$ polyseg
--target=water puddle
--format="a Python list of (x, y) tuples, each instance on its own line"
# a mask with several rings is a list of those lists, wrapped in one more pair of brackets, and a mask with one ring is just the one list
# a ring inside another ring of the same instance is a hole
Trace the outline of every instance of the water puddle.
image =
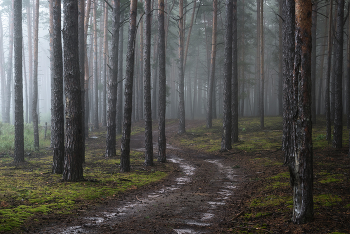
[(174, 231), (178, 234), (195, 234), (198, 232), (193, 231), (195, 230), (189, 229), (174, 229)]
[(70, 227), (62, 231), (61, 233), (64, 234), (81, 233), (85, 233), (85, 230), (80, 226), (72, 226), (74, 227)]
[(205, 221), (213, 218), (214, 216), (214, 214), (208, 213), (204, 213), (202, 216), (201, 221)]

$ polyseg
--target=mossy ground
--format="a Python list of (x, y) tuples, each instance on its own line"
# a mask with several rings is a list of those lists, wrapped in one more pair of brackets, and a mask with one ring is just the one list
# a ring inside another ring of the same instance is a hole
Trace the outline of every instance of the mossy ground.
[[(315, 218), (313, 222), (302, 225), (294, 225), (291, 221), (293, 203), (292, 198), (292, 191), (289, 181), (289, 171), (283, 164), (283, 153), (281, 149), (282, 135), (282, 117), (265, 117), (265, 128), (261, 131), (259, 118), (239, 118), (239, 142), (234, 144), (232, 150), (223, 154), (237, 161), (237, 167), (244, 168), (251, 173), (249, 180), (240, 190), (243, 197), (233, 204), (233, 217), (242, 211), (241, 215), (227, 224), (229, 233), (279, 233), (283, 232), (292, 233), (350, 233), (350, 184), (349, 171), (350, 160), (347, 155), (348, 147), (349, 133), (345, 125), (343, 132), (343, 149), (335, 149), (331, 147), (326, 139), (326, 126), (324, 118), (317, 118), (317, 124), (313, 124), (314, 170), (314, 208)], [(212, 129), (206, 129), (204, 122), (198, 127), (187, 130), (187, 134), (179, 136), (177, 140), (180, 146), (213, 153), (219, 153), (222, 134), (222, 120), (214, 120)]]
[[(110, 158), (104, 158), (105, 144), (105, 131), (101, 130), (94, 132), (90, 132), (90, 136), (95, 136), (86, 140), (86, 161), (84, 165), (84, 175), (85, 181), (70, 183), (61, 181), (61, 175), (55, 175), (51, 173), (52, 159), (52, 153), (49, 147), (49, 140), (43, 140), (40, 151), (34, 152), (31, 147), (26, 147), (26, 152), (25, 163), (17, 165), (13, 163), (11, 152), (12, 148), (7, 145), (1, 148), (0, 169), (0, 232), (19, 232), (22, 226), (38, 224), (44, 216), (53, 217), (64, 215), (71, 215), (75, 210), (96, 204), (106, 200), (117, 198), (121, 193), (131, 190), (139, 188), (143, 186), (160, 180), (167, 176), (170, 169), (165, 165), (157, 165), (151, 169), (143, 167), (144, 157), (142, 152), (131, 151), (131, 160), (132, 172), (128, 173), (119, 173), (119, 166), (120, 160), (118, 156)], [(136, 125), (133, 129), (133, 135), (143, 130), (142, 127)]]

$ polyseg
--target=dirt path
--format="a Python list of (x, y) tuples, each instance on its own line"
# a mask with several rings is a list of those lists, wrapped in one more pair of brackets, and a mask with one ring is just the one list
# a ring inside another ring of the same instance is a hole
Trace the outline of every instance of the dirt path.
[[(220, 223), (228, 219), (230, 214), (228, 208), (232, 200), (236, 199), (235, 192), (243, 177), (242, 169), (235, 169), (232, 161), (220, 156), (200, 153), (185, 149), (180, 149), (167, 145), (167, 160), (175, 165), (177, 172), (161, 183), (151, 189), (129, 193), (124, 196), (119, 200), (111, 201), (107, 205), (98, 207), (94, 210), (84, 212), (75, 220), (69, 220), (63, 223), (51, 224), (39, 233), (180, 233), (215, 233), (220, 231)], [(143, 136), (140, 134), (132, 138), (131, 146), (135, 150), (142, 150)], [(167, 136), (174, 134), (174, 127), (169, 127)], [(157, 139), (155, 134), (154, 139)]]

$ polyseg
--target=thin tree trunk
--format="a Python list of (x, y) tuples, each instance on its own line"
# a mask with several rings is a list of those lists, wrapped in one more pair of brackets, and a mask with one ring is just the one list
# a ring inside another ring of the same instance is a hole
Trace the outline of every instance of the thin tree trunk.
[(118, 49), (119, 47), (118, 62), (118, 87), (117, 96), (118, 94), (117, 101), (117, 107), (116, 130), (116, 134), (122, 134), (122, 129), (123, 99), (123, 40), (124, 42), (123, 33), (123, 24), (120, 23), (124, 21), (124, 12), (121, 12), (121, 17), (119, 25), (120, 25), (119, 30), (119, 44)]
[(179, 57), (178, 66), (179, 78), (178, 85), (179, 91), (178, 89), (179, 95), (179, 125), (178, 134), (182, 134), (186, 132), (185, 125), (185, 112), (184, 91), (184, 65), (183, 67), (184, 61), (184, 29), (183, 0), (179, 0), (179, 52)]
[[(166, 146), (165, 125), (166, 103), (166, 55), (165, 38), (164, 15), (164, 11), (165, 7), (164, 4), (164, 0), (158, 0), (158, 9), (159, 7), (158, 16), (158, 53), (159, 85), (159, 91), (158, 114), (158, 155), (158, 162), (166, 162)], [(183, 65), (183, 60), (179, 63)]]
[(93, 40), (94, 54), (93, 73), (93, 101), (93, 111), (94, 109), (93, 116), (93, 121), (94, 129), (99, 129), (98, 110), (98, 82), (98, 58), (97, 35), (97, 0), (94, 1), (93, 16), (93, 35), (94, 33)]
[(14, 67), (15, 73), (14, 71), (15, 85), (14, 89), (15, 91), (15, 128), (14, 151), (14, 163), (24, 162), (24, 132), (23, 109), (23, 93), (22, 70), (22, 0), (13, 0), (13, 15), (14, 33), (13, 38), (14, 36)]
[(238, 142), (238, 88), (238, 60), (237, 33), (237, 0), (233, 0), (233, 18), (232, 22), (233, 26), (232, 35), (232, 101), (231, 105), (232, 105), (231, 109), (232, 113), (232, 133), (231, 139), (232, 137), (232, 143)]
[(311, 68), (311, 76), (312, 86), (311, 90), (312, 94), (312, 101), (311, 105), (312, 115), (312, 120), (313, 124), (316, 124), (316, 76), (316, 62), (317, 64), (316, 57), (316, 52), (317, 48), (316, 39), (317, 19), (317, 13), (318, 15), (317, 8), (317, 1), (313, 1), (312, 10), (312, 56), (311, 61), (312, 59)]
[(260, 113), (260, 126), (262, 130), (264, 127), (264, 85), (265, 81), (264, 74), (264, 31), (263, 27), (264, 23), (263, 18), (263, 9), (264, 1), (262, 0), (260, 6), (260, 81), (260, 98), (259, 103), (260, 109), (259, 107)]
[(63, 174), (64, 156), (64, 112), (63, 89), (63, 69), (62, 52), (61, 29), (61, 0), (55, 0), (53, 3), (53, 28), (52, 32), (53, 40), (53, 56), (52, 58), (55, 65), (52, 69), (53, 75), (52, 91), (51, 108), (52, 112), (51, 121), (51, 138), (53, 150), (53, 160), (52, 173), (57, 174)]
[(331, 124), (330, 103), (330, 84), (331, 68), (332, 48), (332, 20), (333, 4), (333, 0), (330, 0), (330, 7), (328, 19), (329, 19), (328, 41), (328, 45), (327, 64), (326, 83), (325, 86), (325, 103), (326, 123), (326, 139), (327, 139), (329, 144), (330, 144), (332, 140), (331, 133)]
[(334, 89), (335, 93), (334, 94), (334, 104), (335, 102), (334, 109), (334, 133), (333, 146), (336, 148), (342, 148), (342, 141), (343, 125), (342, 121), (343, 115), (342, 88), (343, 61), (343, 30), (344, 22), (343, 24), (344, 18), (344, 0), (338, 0), (337, 5), (337, 15), (336, 26), (335, 49), (335, 61), (334, 72), (335, 76)]
[(5, 92), (6, 88), (5, 87), (6, 83), (5, 70), (4, 51), (3, 46), (3, 26), (2, 22), (1, 13), (0, 14), (0, 68), (1, 86), (1, 108), (2, 122), (4, 122), (6, 113), (5, 104), (6, 96)]
[(38, 64), (38, 41), (39, 21), (39, 0), (36, 0), (35, 8), (35, 12), (34, 33), (34, 67), (33, 84), (32, 115), (33, 120), (34, 140), (34, 149), (37, 150), (39, 149), (39, 142), (38, 115)]
[[(11, 95), (12, 73), (13, 67), (13, 59), (14, 39), (14, 21), (10, 20), (9, 31), (9, 49), (8, 64), (6, 88), (6, 101), (5, 106), (6, 104), (6, 109), (4, 117), (4, 123), (10, 123)], [(9, 17), (13, 18), (14, 11), (13, 8), (13, 4), (16, 2), (13, 2), (11, 12), (11, 16)]]
[(278, 87), (278, 104), (279, 102), (278, 108), (279, 112), (278, 112), (280, 116), (283, 116), (283, 103), (282, 99), (283, 87), (283, 67), (282, 69), (283, 58), (282, 60), (283, 55), (282, 38), (282, 30), (283, 20), (282, 15), (283, 17), (282, 9), (283, 1), (278, 1), (279, 7), (279, 16), (280, 14), (279, 21), (279, 73), (279, 77), (278, 82), (279, 80)]
[(112, 69), (111, 74), (109, 78), (108, 87), (107, 125), (106, 146), (106, 152), (105, 157), (111, 157), (116, 155), (116, 114), (117, 112), (116, 107), (117, 103), (118, 75), (118, 55), (119, 37), (120, 15), (120, 0), (114, 0), (112, 4), (113, 4), (113, 18), (112, 23), (113, 21), (112, 40), (112, 59), (111, 57)]
[[(31, 100), (32, 100), (33, 94), (32, 84), (33, 82), (33, 53), (32, 48), (33, 50), (32, 35), (32, 16), (30, 6), (30, 4), (28, 4), (26, 10), (27, 16), (27, 20), (28, 40), (28, 57), (29, 65), (28, 63), (29, 71), (29, 87), (28, 85), (29, 93), (29, 100)], [(29, 101), (29, 105), (28, 120), (29, 123), (32, 122), (32, 103)]]
[[(189, 28), (189, 30), (186, 41), (186, 45), (184, 55), (184, 70), (186, 69), (186, 65), (187, 59), (188, 50), (189, 46), (191, 33), (193, 25), (195, 15), (196, 5), (196, 1), (194, 1), (193, 4), (193, 9), (191, 18), (191, 22)], [(216, 1), (218, 0), (213, 0)]]
[[(347, 46), (347, 78), (346, 101), (346, 106), (347, 114), (346, 112), (347, 120), (347, 126), (349, 130), (350, 128), (350, 38), (348, 35)], [(350, 23), (348, 23), (348, 34), (350, 31)], [(350, 140), (350, 137), (349, 138)], [(349, 151), (350, 153), (350, 150)]]
[(78, 2), (75, 0), (66, 0), (63, 2), (64, 16), (63, 39), (64, 43), (64, 76), (65, 90), (66, 106), (65, 113), (66, 123), (65, 127), (66, 131), (65, 146), (65, 153), (63, 177), (63, 181), (78, 181), (83, 180), (83, 151), (84, 145), (83, 147), (82, 120), (81, 89), (80, 81), (79, 60), (79, 55), (78, 24)]
[(152, 129), (152, 122), (151, 99), (151, 68), (150, 64), (151, 46), (151, 0), (145, 0), (144, 6), (145, 12), (144, 34), (145, 36), (143, 60), (144, 64), (143, 68), (144, 68), (143, 74), (144, 78), (144, 108), (145, 130), (145, 165), (149, 166), (153, 166), (153, 152)]
[[(104, 30), (103, 53), (103, 75), (102, 73), (103, 79), (103, 84), (102, 111), (102, 124), (103, 126), (107, 126), (106, 108), (107, 108), (106, 101), (107, 101), (106, 96), (107, 90), (107, 67), (108, 47), (108, 21), (108, 5), (106, 1), (104, 8)], [(116, 42), (119, 43), (119, 42), (120, 41)]]
[[(152, 95), (152, 101), (153, 99), (152, 106), (152, 119), (158, 119), (157, 115), (158, 111), (158, 105), (159, 101), (157, 97), (157, 92), (159, 89), (157, 88), (158, 78), (158, 43), (155, 43), (154, 49), (153, 52), (153, 63), (154, 71), (152, 75), (153, 75)], [(153, 40), (158, 42), (158, 35), (155, 35)]]
[(84, 48), (85, 53), (84, 64), (84, 101), (85, 99), (84, 106), (84, 112), (85, 134), (85, 138), (88, 138), (89, 134), (89, 114), (89, 86), (90, 76), (88, 58), (87, 53), (88, 55), (87, 46), (87, 39), (88, 25), (90, 17), (91, 5), (91, 0), (88, 0), (86, 6), (85, 16), (84, 21), (84, 42), (85, 50)]
[(84, 88), (85, 68), (85, 61), (84, 63), (85, 55), (85, 31), (84, 29), (85, 25), (84, 19), (85, 21), (85, 0), (78, 0), (78, 9), (79, 13), (78, 20), (78, 27), (79, 33), (78, 31), (79, 49), (79, 59), (80, 81), (81, 97), (82, 115), (82, 119), (81, 126), (82, 124), (83, 145), (83, 151), (82, 155), (84, 158), (82, 159), (84, 163), (85, 161), (85, 137), (86, 133), (85, 124), (85, 92)]
[(224, 41), (225, 45), (224, 46), (224, 60), (225, 58), (224, 65), (224, 98), (223, 121), (223, 135), (221, 145), (221, 151), (226, 151), (232, 148), (231, 142), (232, 142), (231, 138), (232, 128), (231, 122), (232, 118), (231, 104), (232, 94), (231, 88), (232, 72), (232, 59), (233, 31), (233, 0), (226, 0), (226, 23), (225, 25), (226, 29)]
[(125, 101), (124, 112), (123, 133), (121, 143), (121, 154), (120, 167), (122, 172), (126, 172), (130, 171), (130, 144), (131, 128), (132, 106), (133, 77), (134, 73), (135, 50), (136, 28), (137, 6), (137, 0), (130, 0), (130, 17), (129, 26), (128, 47), (126, 62), (125, 88)]

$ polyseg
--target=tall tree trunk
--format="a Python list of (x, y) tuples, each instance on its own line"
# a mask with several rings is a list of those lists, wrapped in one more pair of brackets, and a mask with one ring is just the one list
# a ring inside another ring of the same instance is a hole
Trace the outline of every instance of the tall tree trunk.
[(121, 154), (120, 167), (122, 172), (126, 172), (130, 171), (130, 144), (131, 128), (132, 102), (133, 80), (134, 71), (135, 51), (136, 28), (137, 6), (137, 0), (130, 0), (130, 12), (129, 31), (127, 51), (126, 65), (125, 86), (125, 101), (124, 112), (123, 133), (121, 143)]
[(178, 68), (179, 78), (178, 84), (179, 100), (179, 125), (178, 134), (182, 134), (186, 132), (185, 125), (185, 112), (184, 91), (184, 65), (183, 67), (184, 59), (184, 25), (183, 4), (183, 0), (179, 0), (179, 52)]
[[(32, 31), (32, 17), (30, 4), (28, 4), (26, 8), (27, 17), (27, 21), (28, 39), (28, 58), (29, 64), (28, 62), (29, 72), (29, 84), (28, 88), (29, 92), (29, 100), (32, 100), (33, 94), (32, 84), (33, 82), (33, 55)], [(32, 122), (32, 104), (33, 103), (29, 102), (28, 123)]]
[[(143, 102), (144, 94), (144, 90), (142, 86), (143, 86), (144, 80), (143, 72), (144, 68), (143, 69), (144, 63), (143, 64), (144, 45), (144, 34), (143, 36), (144, 28), (144, 23), (141, 19), (140, 26), (140, 41), (139, 60), (139, 72), (138, 81), (139, 79), (138, 85), (139, 83), (138, 88), (139, 90), (137, 94), (138, 94), (138, 119), (141, 120), (143, 119), (144, 112), (144, 106)], [(144, 3), (142, 2), (144, 1), (140, 0), (141, 3)]]
[(262, 0), (260, 6), (260, 81), (260, 96), (259, 103), (260, 109), (259, 107), (260, 113), (260, 126), (262, 130), (264, 127), (264, 85), (265, 81), (264, 74), (264, 31), (263, 27), (264, 23), (263, 18), (263, 9), (264, 1)]
[[(165, 7), (164, 4), (164, 0), (158, 0), (158, 10), (159, 8), (158, 15), (158, 54), (159, 84), (158, 119), (158, 160), (160, 162), (166, 162), (166, 146), (165, 125), (166, 101), (166, 55), (165, 38), (164, 15), (164, 11)], [(179, 63), (183, 65), (183, 60)]]
[(6, 96), (5, 92), (6, 88), (5, 87), (6, 83), (5, 70), (5, 63), (3, 53), (4, 55), (3, 42), (3, 26), (2, 22), (1, 13), (0, 14), (0, 69), (1, 87), (1, 110), (2, 122), (4, 122), (5, 117), (6, 113), (5, 104)]
[[(184, 72), (186, 68), (187, 57), (188, 51), (190, 40), (191, 33), (193, 26), (195, 14), (196, 6), (196, 1), (193, 2), (193, 7), (191, 19), (191, 23), (190, 24), (188, 33), (186, 41), (186, 45), (184, 53)], [(213, 0), (216, 1), (218, 0)]]
[(53, 160), (52, 173), (57, 174), (63, 174), (64, 154), (64, 112), (63, 89), (63, 69), (62, 52), (61, 29), (61, 0), (55, 0), (53, 3), (53, 28), (52, 32), (53, 40), (53, 56), (52, 58), (55, 65), (52, 69), (53, 69), (53, 77), (51, 107), (52, 112), (51, 119), (51, 138), (53, 150)]
[(283, 103), (282, 98), (283, 94), (283, 64), (283, 58), (282, 60), (283, 54), (283, 50), (282, 41), (283, 39), (282, 34), (282, 30), (283, 20), (282, 16), (286, 16), (282, 14), (283, 3), (284, 5), (283, 1), (278, 1), (279, 7), (279, 13), (280, 17), (279, 18), (279, 68), (278, 91), (278, 108), (279, 112), (278, 112), (280, 116), (283, 116)]
[(118, 87), (117, 96), (118, 94), (117, 101), (117, 107), (116, 130), (116, 134), (120, 134), (122, 133), (122, 129), (123, 99), (123, 40), (123, 25), (124, 24), (120, 23), (124, 21), (124, 12), (121, 12), (121, 17), (119, 25), (120, 25), (119, 30), (119, 52), (118, 57), (119, 55), (118, 62)]
[(232, 143), (238, 142), (238, 100), (239, 102), (238, 95), (238, 60), (237, 33), (237, 0), (233, 0), (233, 18), (232, 22), (233, 26), (232, 35), (232, 89), (232, 101), (231, 105), (232, 117)]
[(293, 87), (292, 85), (293, 77), (294, 62), (295, 52), (295, 37), (294, 39), (295, 31), (295, 4), (294, 0), (289, 0), (287, 1), (282, 1), (283, 6), (282, 7), (284, 19), (283, 28), (283, 89), (283, 129), (282, 148), (285, 153), (285, 164), (290, 165), (293, 163), (292, 158), (293, 149), (292, 122), (294, 113), (292, 108), (292, 104), (293, 98), (291, 91)]
[(344, 0), (338, 0), (337, 5), (337, 13), (335, 43), (335, 64), (334, 71), (335, 77), (334, 90), (335, 92), (334, 97), (334, 104), (335, 102), (334, 110), (335, 108), (334, 117), (334, 133), (333, 146), (336, 148), (342, 148), (342, 139), (343, 127), (342, 118), (343, 113), (342, 90), (342, 85), (343, 63), (343, 30), (344, 22), (343, 24), (344, 18)]
[(34, 67), (33, 84), (32, 115), (33, 120), (34, 140), (34, 149), (37, 150), (39, 149), (39, 137), (38, 120), (39, 122), (38, 113), (38, 41), (39, 21), (39, 0), (36, 0), (35, 9), (34, 33)]
[(318, 15), (317, 8), (317, 2), (319, 2), (315, 0), (313, 1), (312, 10), (312, 56), (311, 61), (312, 59), (311, 68), (311, 75), (312, 87), (311, 89), (312, 101), (311, 105), (312, 119), (313, 124), (316, 124), (316, 62), (317, 64), (316, 57), (317, 59), (316, 54), (317, 48), (316, 39), (317, 19), (317, 13)]
[[(7, 73), (6, 92), (6, 104), (5, 102), (6, 108), (5, 106), (6, 111), (4, 117), (4, 123), (10, 123), (10, 116), (11, 110), (10, 112), (11, 106), (11, 89), (13, 70), (13, 60), (14, 40), (14, 21), (10, 20), (9, 21), (9, 46), (8, 65)], [(13, 18), (14, 13), (14, 9), (13, 9), (15, 2), (13, 2), (10, 15), (11, 15), (10, 18)]]
[(152, 129), (152, 122), (151, 99), (151, 68), (150, 64), (151, 46), (151, 0), (145, 0), (144, 6), (145, 12), (144, 35), (145, 35), (143, 60), (144, 64), (143, 68), (144, 68), (143, 74), (144, 82), (144, 108), (145, 130), (145, 165), (149, 166), (153, 166), (153, 152)]
[[(157, 90), (159, 93), (159, 88), (157, 87), (158, 79), (158, 68), (159, 70), (158, 64), (159, 66), (158, 57), (158, 43), (155, 43), (155, 45), (153, 51), (153, 65), (154, 69), (152, 75), (153, 75), (152, 96), (152, 101), (153, 99), (152, 106), (152, 119), (158, 119), (158, 115), (157, 117), (158, 111), (158, 107), (159, 101), (157, 97)], [(155, 35), (154, 37), (154, 41), (158, 41), (159, 40), (158, 35)]]
[(110, 77), (109, 75), (108, 89), (107, 124), (106, 147), (106, 152), (105, 157), (111, 157), (116, 155), (116, 117), (117, 109), (116, 111), (117, 100), (118, 78), (118, 49), (119, 43), (120, 9), (120, 0), (114, 0), (112, 4), (113, 4), (113, 18), (112, 23), (113, 21), (112, 38), (112, 59), (111, 57), (112, 69)]
[[(109, 7), (107, 2), (105, 2), (104, 11), (104, 30), (103, 53), (103, 75), (102, 73), (103, 79), (103, 83), (102, 112), (102, 124), (103, 126), (107, 126), (106, 108), (107, 108), (106, 101), (107, 101), (106, 96), (107, 90), (107, 67), (108, 47), (108, 7)], [(116, 42), (119, 43), (119, 42), (120, 41)]]
[(83, 105), (84, 110), (85, 136), (85, 138), (88, 138), (89, 132), (89, 104), (89, 86), (90, 76), (88, 59), (87, 42), (87, 38), (88, 26), (90, 18), (91, 4), (91, 0), (87, 0), (85, 15), (84, 20), (84, 45), (85, 47), (84, 52), (85, 50), (84, 66), (84, 107)]
[(23, 109), (23, 93), (22, 70), (22, 0), (13, 0), (13, 15), (14, 33), (13, 38), (14, 36), (14, 68), (15, 72), (14, 76), (15, 80), (15, 88), (14, 86), (15, 94), (15, 122), (14, 157), (14, 163), (24, 162), (24, 132)]
[(82, 119), (81, 126), (82, 124), (83, 145), (83, 151), (82, 155), (84, 158), (83, 157), (83, 162), (85, 162), (85, 136), (86, 132), (85, 125), (85, 92), (84, 88), (85, 66), (85, 61), (84, 63), (85, 55), (85, 32), (84, 27), (85, 27), (84, 23), (85, 15), (85, 0), (78, 0), (78, 9), (79, 13), (78, 20), (78, 27), (79, 33), (78, 31), (79, 49), (79, 59), (80, 81), (81, 97), (82, 115)]
[(295, 58), (294, 63), (293, 86), (294, 98), (292, 105), (294, 109), (293, 124), (293, 131), (292, 129), (294, 148), (292, 156), (294, 161), (290, 168), (293, 193), (293, 212), (292, 221), (297, 224), (309, 222), (313, 220), (313, 165), (312, 132), (311, 109), (311, 52), (312, 46), (311, 31), (312, 21), (311, 17), (312, 13), (312, 5), (311, 0), (295, 0)]
[(255, 62), (256, 60), (255, 67), (255, 77), (256, 81), (255, 90), (255, 101), (254, 99), (255, 106), (258, 111), (256, 112), (258, 116), (260, 112), (260, 104), (259, 100), (260, 96), (260, 45), (260, 7), (261, 1), (259, 0), (257, 0), (256, 4), (257, 6), (257, 10), (256, 8), (257, 14), (257, 35), (256, 39), (257, 43), (256, 57)]
[[(347, 81), (346, 86), (347, 84), (346, 93), (346, 108), (347, 114), (346, 112), (347, 120), (347, 126), (349, 130), (350, 128), (350, 39), (348, 36), (347, 43), (347, 79), (346, 79)], [(350, 31), (350, 23), (348, 23), (348, 34)]]
[(241, 81), (241, 106), (240, 115), (243, 116), (244, 116), (244, 109), (245, 91), (245, 67), (244, 63), (245, 59), (245, 53), (244, 49), (245, 45), (245, 26), (244, 28), (245, 20), (244, 16), (245, 8), (245, 1), (243, 0), (242, 3), (243, 8), (242, 9), (242, 34), (241, 38), (242, 42), (241, 46), (242, 56), (242, 60), (243, 62), (241, 72), (242, 72)]
[(329, 19), (328, 41), (328, 45), (327, 64), (326, 83), (325, 86), (325, 103), (326, 123), (326, 139), (327, 139), (329, 144), (330, 144), (332, 140), (331, 133), (331, 124), (330, 103), (330, 84), (331, 68), (332, 48), (332, 22), (333, 4), (333, 0), (330, 0), (330, 7), (328, 19)]
[(213, 94), (215, 74), (215, 70), (216, 50), (216, 41), (217, 21), (217, 0), (213, 0), (213, 18), (212, 37), (212, 41), (211, 45), (212, 45), (211, 55), (210, 72), (210, 76), (208, 90), (208, 96), (207, 103), (208, 107), (207, 114), (207, 128), (211, 128), (212, 126), (212, 118)]
[(93, 121), (94, 129), (99, 129), (98, 109), (98, 82), (98, 60), (97, 33), (97, 0), (94, 1), (93, 16), (93, 35), (94, 33), (93, 40), (94, 53), (93, 78), (93, 95), (94, 99), (93, 104), (93, 111), (94, 109), (93, 116)]
[(226, 29), (224, 41), (224, 60), (225, 58), (224, 65), (224, 98), (223, 121), (223, 135), (221, 145), (221, 151), (226, 151), (232, 148), (231, 141), (232, 143), (231, 136), (232, 126), (231, 119), (232, 121), (231, 103), (232, 93), (231, 89), (232, 71), (232, 51), (233, 39), (232, 35), (233, 27), (233, 0), (226, 0), (226, 23), (225, 25)]
[(63, 2), (64, 16), (63, 38), (64, 44), (64, 75), (65, 91), (66, 105), (65, 114), (66, 122), (65, 129), (66, 129), (64, 166), (63, 177), (63, 181), (76, 181), (83, 180), (83, 151), (84, 145), (83, 147), (82, 121), (81, 89), (80, 82), (79, 59), (79, 55), (78, 24), (78, 2), (75, 0), (66, 0)]

